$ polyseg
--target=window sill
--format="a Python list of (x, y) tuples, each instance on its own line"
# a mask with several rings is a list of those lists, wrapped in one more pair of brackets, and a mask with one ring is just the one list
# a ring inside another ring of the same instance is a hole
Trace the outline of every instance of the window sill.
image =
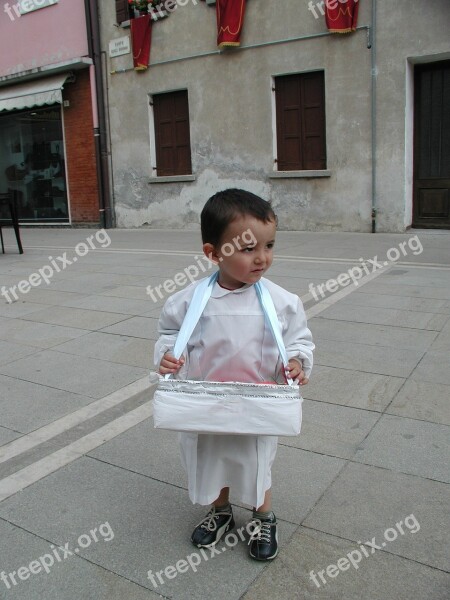
[(316, 178), (331, 177), (331, 170), (294, 170), (292, 171), (275, 171), (269, 174), (269, 178)]
[(190, 182), (197, 180), (195, 175), (177, 175), (175, 176), (170, 176), (150, 177), (148, 183), (150, 184), (167, 183)]

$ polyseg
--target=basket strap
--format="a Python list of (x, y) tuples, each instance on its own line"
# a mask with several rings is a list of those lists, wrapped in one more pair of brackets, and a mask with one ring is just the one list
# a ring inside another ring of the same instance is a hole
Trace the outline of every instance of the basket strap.
[[(203, 279), (196, 287), (176, 340), (173, 351), (173, 355), (177, 360), (181, 357), (212, 293), (212, 290), (218, 278), (218, 271), (208, 278)], [(256, 292), (267, 322), (277, 344), (278, 348), (284, 367), (288, 367), (288, 359), (281, 332), (275, 307), (269, 291), (260, 281), (255, 284)], [(286, 377), (288, 384), (291, 385), (294, 383), (291, 378)], [(166, 373), (165, 378), (168, 379), (171, 375)]]
[[(264, 313), (267, 322), (277, 344), (278, 348), (284, 367), (288, 368), (288, 358), (282, 335), (281, 330), (273, 300), (266, 286), (259, 280), (255, 285), (256, 292)], [(285, 374), (288, 385), (294, 385), (293, 380), (286, 374)]]
[(211, 295), (215, 283), (218, 277), (218, 271), (208, 278), (203, 279), (196, 287), (195, 290), (179, 332), (174, 346), (173, 355), (176, 359), (180, 358), (198, 322)]

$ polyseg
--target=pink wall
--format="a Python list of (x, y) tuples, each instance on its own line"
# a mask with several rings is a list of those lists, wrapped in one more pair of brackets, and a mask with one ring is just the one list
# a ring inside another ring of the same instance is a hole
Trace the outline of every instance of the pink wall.
[(4, 0), (0, 0), (0, 76), (10, 75), (23, 71), (88, 55), (84, 0), (59, 0), (58, 4), (52, 5), (18, 17), (13, 7), (18, 0), (10, 0), (8, 4), (11, 8), (10, 12), (14, 20), (4, 11), (7, 4)]

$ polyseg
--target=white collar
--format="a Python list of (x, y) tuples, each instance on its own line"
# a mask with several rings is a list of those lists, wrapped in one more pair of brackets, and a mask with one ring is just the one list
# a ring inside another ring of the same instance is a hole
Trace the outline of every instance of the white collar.
[(222, 297), (231, 293), (235, 294), (242, 293), (246, 291), (255, 284), (246, 284), (243, 286), (234, 290), (229, 290), (222, 287), (216, 282), (212, 291), (211, 297), (216, 298)]

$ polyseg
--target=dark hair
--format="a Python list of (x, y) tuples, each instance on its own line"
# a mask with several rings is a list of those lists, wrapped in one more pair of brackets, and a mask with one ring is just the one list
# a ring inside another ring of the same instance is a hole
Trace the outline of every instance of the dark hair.
[(201, 213), (201, 230), (203, 243), (210, 243), (218, 247), (225, 230), (230, 223), (240, 216), (251, 216), (265, 223), (272, 221), (277, 222), (277, 218), (269, 202), (250, 192), (239, 189), (228, 189), (217, 193), (210, 198), (206, 203)]

